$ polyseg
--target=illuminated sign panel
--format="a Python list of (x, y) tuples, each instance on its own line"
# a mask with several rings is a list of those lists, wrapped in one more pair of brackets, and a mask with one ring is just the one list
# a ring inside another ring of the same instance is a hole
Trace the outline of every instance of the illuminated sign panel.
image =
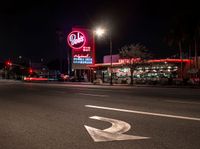
[(72, 54), (73, 58), (72, 56), (73, 60), (73, 63), (76, 64), (93, 64), (93, 60), (90, 50), (89, 52), (87, 51), (74, 51), (73, 56)]
[(73, 63), (76, 64), (92, 64), (93, 60), (92, 62), (92, 54), (91, 56), (90, 52), (86, 51), (80, 52), (81, 51), (77, 52), (74, 52), (73, 57)]
[(119, 59), (119, 63), (126, 64), (131, 64), (136, 63), (141, 61), (141, 59), (139, 58), (132, 58), (130, 59)]
[(79, 31), (72, 31), (68, 36), (68, 42), (69, 46), (73, 49), (80, 49), (85, 45), (86, 41), (85, 35)]
[(88, 69), (88, 67), (85, 67), (89, 64), (95, 64), (95, 53), (94, 55), (95, 50), (93, 44), (94, 46), (93, 36), (92, 31), (89, 30), (84, 28), (72, 28), (72, 31), (68, 36), (67, 40), (68, 44), (72, 49), (72, 68), (75, 69)]
[(73, 59), (73, 63), (76, 64), (92, 64), (92, 58), (84, 58), (76, 57), (74, 58)]

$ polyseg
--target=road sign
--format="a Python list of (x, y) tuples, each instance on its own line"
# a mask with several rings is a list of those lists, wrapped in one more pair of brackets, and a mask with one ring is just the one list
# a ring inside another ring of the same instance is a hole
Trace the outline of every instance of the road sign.
[(96, 116), (93, 116), (89, 118), (92, 119), (108, 122), (112, 124), (112, 126), (106, 129), (102, 130), (92, 127), (85, 125), (84, 125), (86, 129), (94, 141), (95, 142), (115, 141), (118, 140), (134, 140), (145, 139), (149, 139), (149, 137), (136, 136), (132, 135), (122, 134), (130, 130), (131, 126), (129, 123), (119, 120), (108, 118)]

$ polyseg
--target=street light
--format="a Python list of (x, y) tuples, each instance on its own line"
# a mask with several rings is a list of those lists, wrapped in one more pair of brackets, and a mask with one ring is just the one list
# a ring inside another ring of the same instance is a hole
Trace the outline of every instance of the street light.
[[(112, 62), (112, 41), (111, 36), (111, 32), (110, 30), (109, 37), (110, 51), (110, 66), (111, 64), (110, 71), (111, 72), (110, 79), (110, 85), (113, 85), (112, 76), (112, 65), (113, 67)], [(101, 28), (97, 28), (94, 32), (94, 34), (98, 36), (98, 37), (102, 37), (105, 33), (105, 29)]]
[(105, 30), (102, 28), (98, 28), (94, 31), (97, 36), (100, 37), (104, 34), (105, 34)]

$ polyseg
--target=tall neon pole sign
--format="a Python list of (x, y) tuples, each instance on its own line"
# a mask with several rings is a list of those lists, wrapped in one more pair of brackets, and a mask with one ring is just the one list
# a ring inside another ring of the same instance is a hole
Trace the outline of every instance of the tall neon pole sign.
[(70, 33), (69, 34), (67, 38), (68, 45), (72, 48), (72, 68), (77, 69), (88, 69), (87, 66), (89, 64), (94, 64), (94, 58), (95, 58), (93, 46), (92, 33), (90, 30), (83, 28), (72, 28), (72, 32)]

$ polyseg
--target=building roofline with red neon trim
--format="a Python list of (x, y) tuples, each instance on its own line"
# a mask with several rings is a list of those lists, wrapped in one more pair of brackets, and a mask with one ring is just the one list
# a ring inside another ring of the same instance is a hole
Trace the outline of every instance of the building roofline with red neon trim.
[[(179, 63), (183, 62), (184, 63), (189, 63), (194, 61), (190, 59), (154, 59), (152, 60), (148, 60), (144, 63), (162, 63), (166, 62), (171, 63)], [(86, 65), (91, 68), (100, 67), (108, 67), (112, 64), (110, 63), (97, 63), (99, 64), (90, 65)], [(126, 63), (118, 62), (116, 63), (112, 63), (113, 66), (122, 66), (124, 64), (128, 64)]]

